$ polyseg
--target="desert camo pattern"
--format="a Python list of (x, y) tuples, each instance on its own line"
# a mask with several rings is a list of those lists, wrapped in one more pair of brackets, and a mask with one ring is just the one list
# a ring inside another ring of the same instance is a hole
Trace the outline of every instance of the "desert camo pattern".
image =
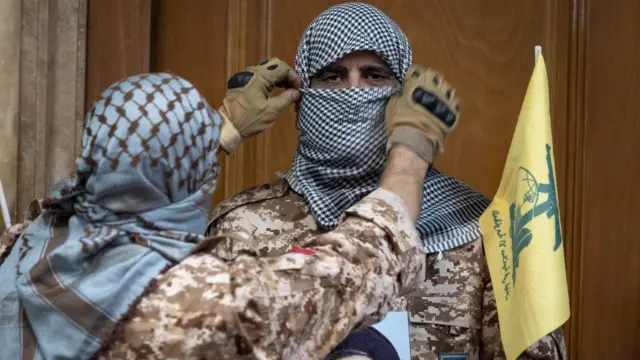
[(23, 223), (15, 224), (4, 230), (0, 236), (0, 266), (4, 260), (9, 254), (14, 244), (21, 234), (28, 226), (31, 222), (25, 222)]
[[(480, 239), (461, 247), (444, 252), (442, 260), (436, 261), (437, 254), (426, 254), (426, 282), (420, 285), (419, 290), (393, 300), (390, 311), (409, 311), (411, 318), (410, 334), (412, 359), (438, 359), (438, 352), (467, 352), (470, 359), (506, 359), (501, 343), (495, 299)], [(212, 251), (224, 258), (233, 259), (246, 252), (264, 256), (288, 253), (294, 244), (318, 233), (317, 227), (303, 199), (289, 188), (284, 179), (276, 182), (247, 190), (220, 203), (213, 211), (209, 231), (210, 235), (242, 231), (250, 232), (254, 238), (260, 237), (259, 241), (239, 241), (234, 237), (218, 237), (218, 246)], [(536, 342), (519, 359), (568, 359), (562, 329), (558, 329)], [(5, 244), (18, 237), (23, 224), (15, 224), (10, 231), (5, 231), (0, 241), (0, 254)]]
[(0, 266), (4, 260), (9, 254), (13, 246), (22, 233), (30, 224), (34, 220), (42, 213), (43, 205), (43, 200), (33, 200), (29, 205), (28, 209), (24, 215), (22, 223), (15, 224), (6, 229), (0, 234)]
[[(426, 254), (426, 281), (415, 291), (393, 300), (392, 311), (408, 311), (411, 322), (410, 335), (412, 359), (438, 359), (438, 353), (459, 352), (468, 354), (468, 359), (506, 359), (501, 343), (495, 299), (482, 244), (482, 238), (442, 253), (442, 258), (437, 260), (438, 254)], [(288, 251), (298, 242), (318, 233), (318, 228), (304, 200), (290, 188), (284, 180), (278, 180), (273, 183), (247, 190), (220, 203), (213, 212), (208, 235), (219, 234), (242, 230), (250, 233), (260, 241), (251, 244), (228, 241), (213, 250), (222, 257), (233, 258), (244, 251), (251, 250), (263, 256), (277, 255)], [(534, 344), (521, 355), (519, 359), (567, 359), (562, 329), (558, 329)]]
[(261, 237), (259, 241), (254, 248), (249, 248), (247, 243), (241, 242), (225, 242), (216, 247), (216, 255), (226, 259), (231, 259), (246, 250), (255, 251), (261, 256), (276, 256), (289, 252), (296, 239), (304, 239), (318, 233), (318, 227), (303, 198), (290, 190), (286, 181), (284, 179), (243, 192), (224, 201), (212, 211), (211, 218), (215, 219), (224, 216), (224, 220), (212, 222), (208, 230), (209, 235), (223, 234), (241, 230), (249, 232), (253, 237)]
[[(424, 253), (412, 221), (402, 201), (396, 196), (384, 190), (377, 190), (347, 211), (345, 220), (333, 231), (321, 235), (308, 237), (301, 245), (315, 254), (290, 253), (277, 257), (260, 257), (247, 251), (241, 253), (232, 261), (226, 261), (212, 254), (210, 247), (218, 246), (219, 238), (210, 238), (210, 246), (198, 246), (199, 251), (158, 277), (118, 331), (109, 349), (98, 356), (103, 359), (197, 359), (321, 359), (353, 329), (368, 326), (382, 319), (390, 307), (393, 296), (403, 290), (408, 291), (424, 281)], [(243, 241), (255, 241), (249, 235)]]

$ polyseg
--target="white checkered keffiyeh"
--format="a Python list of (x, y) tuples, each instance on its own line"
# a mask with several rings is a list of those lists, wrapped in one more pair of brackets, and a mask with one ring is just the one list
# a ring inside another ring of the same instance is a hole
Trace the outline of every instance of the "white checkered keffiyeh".
[[(312, 76), (324, 67), (352, 52), (366, 50), (374, 52), (387, 63), (398, 79), (402, 81), (412, 62), (412, 53), (406, 37), (400, 28), (382, 12), (368, 4), (358, 3), (347, 3), (329, 8), (315, 19), (304, 32), (294, 65), (303, 82), (302, 97), (298, 114), (297, 127), (301, 133), (297, 152), (287, 178), (293, 189), (304, 197), (320, 226), (329, 229), (337, 226), (340, 215), (349, 207), (377, 188), (386, 160), (386, 140), (384, 112), (388, 98), (398, 89), (389, 88), (309, 89)], [(423, 204), (417, 227), (427, 252), (440, 252), (468, 243), (481, 235), (477, 219), (488, 205), (490, 201), (478, 192), (457, 180), (446, 176), (435, 169), (430, 169), (425, 182)]]

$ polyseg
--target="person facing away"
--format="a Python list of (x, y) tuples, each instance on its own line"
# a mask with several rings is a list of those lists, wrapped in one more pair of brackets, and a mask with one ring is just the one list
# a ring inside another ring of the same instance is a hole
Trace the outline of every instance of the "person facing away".
[[(231, 258), (249, 249), (265, 256), (275, 256), (287, 252), (304, 239), (334, 229), (344, 211), (376, 188), (386, 160), (385, 105), (389, 97), (397, 92), (412, 62), (412, 53), (405, 34), (389, 17), (371, 5), (360, 3), (344, 3), (330, 8), (313, 20), (302, 36), (295, 60), (295, 69), (302, 81), (301, 98), (297, 113), (297, 126), (300, 136), (292, 167), (284, 177), (274, 182), (246, 190), (222, 202), (213, 210), (208, 231), (210, 235), (243, 230), (261, 240), (252, 243), (224, 242), (215, 251), (220, 257)], [(412, 359), (436, 359), (449, 353), (463, 354), (470, 359), (504, 359), (493, 287), (486, 262), (478, 220), (490, 201), (477, 191), (431, 166), (424, 180), (423, 197), (417, 227), (426, 256), (426, 280), (418, 290), (395, 300), (394, 311), (409, 311)], [(539, 340), (521, 355), (521, 359), (567, 359), (564, 338), (561, 328)], [(449, 96), (455, 96), (455, 91), (439, 74), (432, 79)], [(442, 144), (436, 142), (436, 152), (442, 151)], [(233, 128), (232, 122), (225, 122), (224, 127)], [(241, 139), (242, 131), (235, 133)]]
[[(435, 149), (457, 122), (455, 99), (434, 83), (432, 73), (417, 66), (408, 71), (405, 91), (394, 96), (385, 125), (389, 135), (388, 158), (376, 189), (346, 209), (334, 229), (299, 241), (302, 247), (277, 257), (263, 257), (249, 251), (227, 260), (211, 251), (221, 244), (261, 242), (240, 232), (206, 238), (207, 208), (218, 179), (216, 151), (219, 145), (228, 152), (237, 141), (233, 132), (221, 128), (221, 115), (248, 135), (270, 126), (282, 110), (299, 97), (300, 78), (283, 62), (274, 59), (234, 75), (228, 83), (229, 91), (222, 110), (217, 114), (187, 80), (168, 74), (142, 74), (114, 83), (98, 99), (86, 118), (81, 153), (76, 160), (76, 177), (55, 183), (49, 198), (42, 202), (42, 212), (26, 226), (3, 235), (0, 269), (0, 345), (5, 359), (156, 359), (179, 358), (228, 359), (322, 359), (354, 329), (364, 328), (382, 319), (395, 295), (409, 292), (425, 279), (425, 257), (415, 225), (421, 207), (424, 177), (436, 153)], [(277, 97), (268, 93), (281, 82), (293, 87)], [(411, 96), (418, 93), (432, 96)]]

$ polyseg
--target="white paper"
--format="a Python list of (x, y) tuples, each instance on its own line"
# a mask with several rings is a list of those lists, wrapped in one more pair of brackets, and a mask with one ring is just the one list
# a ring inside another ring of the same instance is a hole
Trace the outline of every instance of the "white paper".
[(401, 360), (410, 360), (409, 326), (408, 312), (389, 312), (383, 321), (372, 326), (378, 330), (392, 343), (398, 353)]

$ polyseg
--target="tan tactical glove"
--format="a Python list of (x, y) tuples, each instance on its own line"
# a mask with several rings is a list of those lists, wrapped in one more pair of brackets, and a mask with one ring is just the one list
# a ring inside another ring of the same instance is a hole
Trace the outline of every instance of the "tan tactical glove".
[[(242, 139), (255, 135), (271, 127), (284, 108), (299, 99), (300, 95), (298, 89), (302, 85), (299, 76), (284, 62), (275, 57), (256, 66), (249, 67), (233, 75), (229, 80), (227, 86), (228, 90), (222, 106), (219, 110), (224, 119), (221, 131), (220, 144), (224, 151), (229, 154), (235, 149)], [(276, 96), (269, 96), (274, 87), (283, 87), (290, 88)]]
[(455, 90), (451, 88), (441, 75), (430, 69), (426, 70), (419, 66), (413, 66), (408, 72), (401, 92), (393, 95), (386, 106), (386, 121), (387, 133), (389, 137), (387, 147), (389, 151), (394, 145), (402, 145), (412, 150), (431, 165), (434, 155), (442, 153), (444, 138), (453, 131), (457, 124), (459, 116), (459, 108), (455, 96)]

